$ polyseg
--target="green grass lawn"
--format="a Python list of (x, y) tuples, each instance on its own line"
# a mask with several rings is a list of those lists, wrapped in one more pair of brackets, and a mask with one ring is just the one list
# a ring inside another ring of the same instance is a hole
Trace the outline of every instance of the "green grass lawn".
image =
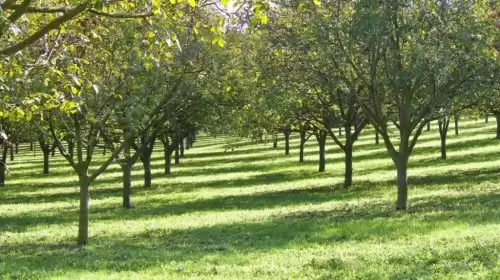
[(224, 153), (224, 144), (232, 139), (200, 137), (168, 178), (163, 175), (162, 151), (158, 148), (153, 159), (153, 189), (142, 189), (141, 164), (136, 165), (134, 171), (134, 209), (121, 209), (121, 174), (118, 165), (113, 165), (91, 187), (90, 246), (77, 249), (78, 189), (77, 178), (61, 156), (51, 157), (51, 176), (42, 176), (42, 155), (40, 151), (32, 152), (24, 145), (12, 164), (6, 187), (0, 190), (0, 278), (9, 279), (500, 279), (500, 141), (494, 139), (496, 123), (462, 121), (460, 137), (449, 132), (447, 160), (440, 160), (439, 137), (434, 123), (431, 132), (424, 132), (410, 160), (409, 178), (410, 188), (409, 211), (395, 212), (395, 171), (383, 145), (375, 145), (373, 131), (366, 130), (355, 145), (353, 189), (346, 191), (341, 189), (343, 178), (343, 154), (329, 139), (326, 173), (317, 173), (317, 145), (313, 136), (307, 144), (304, 163), (298, 164), (298, 137), (293, 136), (291, 155), (285, 158), (281, 139), (278, 150), (272, 150), (272, 144), (243, 144), (233, 151)]

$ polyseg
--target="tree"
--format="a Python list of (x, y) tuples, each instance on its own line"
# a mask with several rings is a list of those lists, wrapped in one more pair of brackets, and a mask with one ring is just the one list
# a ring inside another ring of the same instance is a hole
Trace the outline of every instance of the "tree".
[[(481, 76), (482, 53), (487, 44), (482, 35), (482, 24), (476, 20), (476, 15), (484, 11), (472, 9), (472, 1), (460, 6), (448, 6), (442, 3), (412, 1), (405, 3), (398, 1), (361, 1), (354, 6), (338, 4), (336, 22), (338, 32), (335, 41), (338, 47), (334, 57), (334, 62), (343, 80), (354, 87), (361, 86), (362, 90), (355, 95), (357, 102), (383, 138), (389, 154), (397, 170), (398, 195), (396, 205), (397, 210), (407, 209), (408, 185), (407, 178), (408, 160), (424, 127), (434, 117), (432, 109), (435, 103), (447, 98), (452, 99), (464, 85), (477, 81), (476, 77)], [(393, 122), (399, 137), (394, 140), (388, 121)], [(431, 14), (427, 11), (439, 11)], [(457, 30), (457, 26), (464, 27)]]

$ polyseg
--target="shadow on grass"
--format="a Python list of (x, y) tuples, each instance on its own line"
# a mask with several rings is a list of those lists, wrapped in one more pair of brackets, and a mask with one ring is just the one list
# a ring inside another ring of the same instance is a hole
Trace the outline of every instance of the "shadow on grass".
[(91, 238), (91, 246), (85, 249), (76, 249), (71, 245), (67, 246), (34, 242), (30, 244), (9, 244), (0, 248), (7, 273), (18, 273), (27, 278), (44, 277), (47, 273), (78, 270), (89, 271), (140, 271), (172, 262), (195, 261), (210, 256), (231, 262), (231, 256), (257, 252), (264, 253), (270, 250), (307, 247), (313, 244), (330, 246), (352, 241), (361, 242), (370, 241), (385, 242), (430, 234), (435, 231), (450, 228), (465, 223), (476, 225), (495, 224), (500, 222), (500, 210), (497, 206), (500, 194), (483, 194), (452, 198), (448, 197), (427, 197), (414, 200), (411, 212), (402, 213), (392, 210), (392, 204), (375, 199), (371, 202), (358, 205), (347, 205), (342, 208), (321, 211), (315, 210), (274, 216), (270, 220), (240, 222), (203, 227), (183, 229), (146, 229), (138, 235), (121, 237), (119, 233), (115, 236), (100, 236)]

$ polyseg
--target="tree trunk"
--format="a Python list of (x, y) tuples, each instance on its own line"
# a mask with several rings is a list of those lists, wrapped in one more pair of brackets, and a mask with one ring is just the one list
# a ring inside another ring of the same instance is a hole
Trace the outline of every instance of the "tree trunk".
[(176, 145), (175, 154), (175, 162), (174, 162), (176, 165), (180, 163), (180, 155), (179, 148), (179, 144)]
[(15, 146), (15, 153), (18, 154), (19, 152), (19, 143), (16, 143)]
[(88, 237), (89, 215), (89, 176), (85, 174), (86, 175), (79, 175), (80, 193), (79, 223), (78, 236), (77, 244), (80, 246), (84, 246), (88, 244)]
[(33, 142), (32, 140), (30, 143), (30, 151), (33, 151), (34, 147)]
[(346, 142), (344, 153), (345, 153), (345, 172), (344, 189), (348, 189), (352, 186), (353, 166), (353, 162), (352, 158), (353, 154), (352, 145), (348, 145)]
[(133, 206), (131, 200), (132, 191), (131, 180), (131, 165), (128, 158), (127, 157), (121, 165), (121, 167), (123, 175), (122, 179), (123, 183), (123, 207), (126, 208), (133, 208)]
[(53, 158), (55, 156), (56, 148), (56, 144), (55, 142), (52, 146), (52, 151), (51, 149), (52, 155)]
[(48, 175), (49, 173), (49, 164), (50, 150), (48, 149), (42, 149), (43, 155), (43, 173), (44, 175)]
[(291, 132), (289, 129), (285, 129), (283, 133), (284, 133), (285, 139), (285, 155), (289, 155), (290, 146), (289, 139)]
[(68, 144), (68, 150), (69, 150), (68, 152), (71, 158), (72, 156), (73, 158), (74, 152), (74, 145), (75, 147), (74, 141), (69, 141)]
[(458, 136), (459, 134), (459, 129), (458, 125), (459, 121), (459, 117), (458, 115), (454, 115), (455, 135)]
[(1, 159), (0, 162), (0, 187), (4, 187), (5, 185), (6, 168), (5, 164)]
[(299, 162), (304, 162), (304, 148), (306, 141), (306, 133), (301, 131), (300, 134), (300, 138), (299, 155)]
[(439, 119), (438, 122), (440, 138), (440, 145), (441, 157), (442, 159), (446, 159), (447, 158), (446, 149), (446, 142), (447, 134), (449, 126), (450, 119), (446, 117), (445, 116), (444, 120)]
[(273, 141), (273, 149), (276, 149), (278, 146), (278, 140), (275, 138)]
[(186, 139), (186, 150), (189, 150), (192, 146), (192, 140), (191, 133), (189, 133)]
[(377, 144), (378, 146), (379, 142), (379, 135), (378, 131), (375, 131), (375, 144)]
[(152, 183), (151, 164), (151, 158), (152, 150), (150, 150), (149, 148), (145, 150), (142, 157), (144, 172), (144, 187), (146, 188), (150, 188), (152, 187)]
[(183, 157), (184, 157), (185, 148), (184, 145), (184, 139), (181, 139), (180, 144), (180, 156)]
[[(405, 159), (400, 159), (397, 164), (397, 187), (398, 187), (396, 207), (397, 210), (406, 210), (407, 208), (408, 191), (407, 172), (407, 160)], [(400, 156), (400, 158), (401, 158), (405, 156)]]
[(316, 136), (318, 142), (319, 148), (319, 172), (324, 172), (326, 163), (325, 156), (326, 136), (328, 135), (324, 132), (319, 132)]
[(103, 150), (102, 155), (106, 155), (106, 147), (104, 147)]
[(339, 136), (342, 136), (342, 128), (340, 125), (338, 128), (338, 132)]
[(164, 150), (165, 162), (165, 175), (170, 175), (171, 173), (171, 160), (172, 150), (169, 150), (168, 148)]
[(15, 158), (14, 153), (14, 147), (15, 146), (11, 145), (10, 150), (10, 161), (14, 161)]
[(497, 132), (496, 139), (499, 139), (500, 141), (500, 113), (498, 113), (494, 116), (496, 116), (497, 124)]
[(441, 135), (440, 139), (441, 145), (440, 143), (441, 147), (440, 145), (441, 157), (442, 159), (446, 159), (447, 158), (446, 149), (446, 135)]
[(488, 116), (489, 118), (488, 114), (485, 114), (485, 123), (488, 123), (489, 121), (489, 119)]
[(2, 154), (0, 158), (0, 187), (1, 187), (5, 186), (5, 182), (7, 167), (6, 163), (8, 148), (6, 144), (4, 142)]
[(427, 131), (430, 131), (431, 128), (430, 123), (429, 121), (427, 124)]

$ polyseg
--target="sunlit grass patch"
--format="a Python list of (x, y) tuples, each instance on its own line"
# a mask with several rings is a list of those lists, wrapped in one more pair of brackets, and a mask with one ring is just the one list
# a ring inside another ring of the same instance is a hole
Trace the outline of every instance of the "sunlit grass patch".
[[(87, 248), (76, 248), (75, 241), (78, 218), (78, 193), (77, 178), (61, 156), (51, 157), (51, 176), (41, 175), (41, 153), (30, 151), (25, 144), (12, 164), (6, 187), (0, 190), (0, 276), (6, 279), (456, 279), (497, 279), (500, 275), (499, 249), (500, 239), (500, 142), (494, 139), (495, 123), (460, 121), (460, 135), (456, 136), (450, 130), (447, 160), (440, 160), (439, 139), (435, 122), (430, 132), (424, 132), (410, 161), (409, 176), (410, 189), (409, 210), (403, 213), (394, 210), (395, 190), (395, 170), (382, 142), (375, 146), (373, 129), (368, 128), (355, 145), (353, 187), (349, 190), (342, 190), (343, 170), (343, 152), (330, 141), (327, 145), (327, 164), (325, 173), (317, 173), (317, 144), (314, 138), (308, 140), (305, 150), (305, 162), (298, 163), (298, 135), (291, 136), (291, 154), (284, 157), (284, 141), (281, 136), (276, 151), (270, 143), (253, 143), (248, 139), (237, 139), (242, 144), (232, 151), (224, 151), (226, 143), (235, 139), (230, 137), (217, 138), (200, 136), (194, 147), (186, 152), (179, 165), (172, 165), (172, 176), (164, 177), (161, 145), (157, 146), (153, 159), (153, 189), (143, 189), (141, 162), (137, 163), (133, 170), (134, 209), (121, 209), (121, 173), (116, 163), (91, 185), (90, 244)], [(98, 162), (104, 160), (100, 153), (95, 155)]]

